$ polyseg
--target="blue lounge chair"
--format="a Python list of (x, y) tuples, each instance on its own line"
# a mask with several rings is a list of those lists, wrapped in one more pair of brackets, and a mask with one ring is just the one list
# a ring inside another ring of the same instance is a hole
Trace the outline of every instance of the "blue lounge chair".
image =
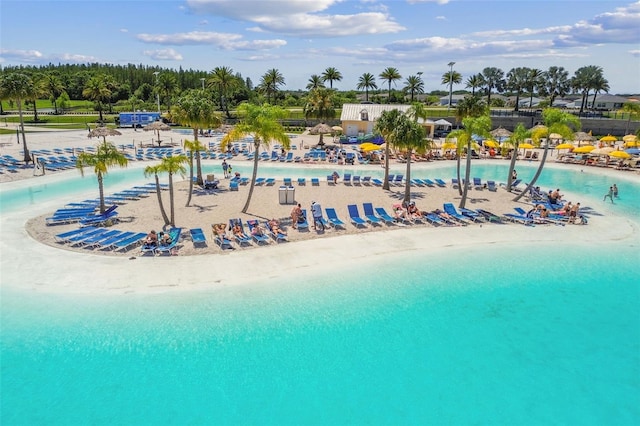
[(345, 228), (345, 223), (338, 217), (336, 212), (334, 208), (325, 208), (325, 210), (327, 214), (327, 218), (329, 222), (334, 228), (337, 227), (341, 227)]
[(131, 231), (126, 231), (105, 240), (100, 241), (96, 246), (103, 250), (108, 250), (114, 248), (116, 243), (125, 239), (129, 238), (136, 233)]
[(94, 227), (83, 227), (85, 228), (80, 228), (70, 231), (58, 234), (54, 236), (54, 239), (58, 242), (62, 243), (67, 242), (69, 238), (75, 237), (82, 234), (87, 233), (96, 229), (98, 229)]
[(287, 236), (287, 235), (279, 231), (278, 232), (274, 232), (268, 220), (265, 223), (267, 231), (272, 238), (277, 242), (284, 242), (288, 241)]
[(201, 228), (193, 228), (189, 230), (189, 231), (194, 247), (199, 246), (205, 246), (207, 245), (206, 238), (205, 234)]
[(172, 228), (168, 231), (171, 239), (171, 242), (167, 245), (163, 245), (161, 244), (156, 247), (155, 252), (157, 254), (167, 254), (174, 255), (176, 250), (181, 236), (182, 228)]
[(438, 186), (442, 187), (446, 187), (446, 184), (442, 179), (436, 178), (435, 181)]
[(303, 177), (299, 177), (297, 181), (299, 186), (305, 186), (306, 184), (306, 179)]
[(229, 249), (233, 249), (232, 241), (227, 237), (226, 232), (223, 234), (219, 234), (216, 229), (216, 224), (212, 224), (211, 226), (213, 238), (215, 243), (222, 249), (228, 248)]
[(363, 185), (367, 185), (367, 186), (371, 184), (371, 176), (363, 176), (361, 180), (361, 182)]
[(435, 187), (436, 185), (432, 180), (428, 179), (422, 179), (423, 182), (426, 186), (431, 187)]
[(352, 184), (355, 185), (360, 185), (361, 183), (361, 177), (358, 175), (354, 175), (352, 178)]
[(461, 223), (465, 224), (469, 223), (470, 219), (460, 214), (452, 203), (444, 203), (443, 206), (444, 211), (450, 216), (452, 217)]
[(100, 233), (88, 238), (82, 240), (77, 243), (77, 245), (88, 247), (92, 247), (99, 244), (100, 242), (121, 234), (122, 231), (112, 229), (110, 230), (105, 230), (105, 232)]
[(390, 184), (391, 183), (398, 186), (402, 185), (403, 181), (403, 175), (395, 175), (393, 181), (390, 180)]
[(383, 220), (386, 224), (395, 224), (396, 222), (394, 218), (387, 213), (385, 209), (381, 207), (378, 207), (374, 209), (378, 217)]
[(534, 226), (535, 224), (534, 220), (525, 216), (524, 216), (517, 214), (506, 213), (502, 215), (506, 219), (512, 222), (521, 224), (529, 226)]
[(425, 219), (431, 224), (435, 226), (440, 226), (447, 225), (449, 224), (439, 217), (441, 216), (431, 212), (429, 213), (424, 214)]
[(487, 189), (490, 191), (495, 192), (497, 191), (497, 187), (495, 181), (489, 180), (487, 182)]
[(347, 207), (351, 223), (355, 225), (357, 227), (366, 227), (367, 225), (367, 221), (366, 221), (359, 216), (357, 205), (347, 205)]
[(259, 177), (257, 177), (255, 182), (255, 186), (259, 186), (264, 184), (265, 182), (265, 178)]
[(381, 224), (383, 220), (376, 215), (374, 211), (374, 209), (372, 203), (363, 203), (363, 210), (364, 216), (368, 222), (369, 221), (372, 225), (381, 225)]
[(284, 160), (286, 162), (293, 162), (294, 157), (293, 156), (293, 152), (288, 152)]
[(326, 179), (328, 185), (333, 185), (335, 184), (334, 177), (333, 175), (328, 175), (327, 174)]
[(253, 229), (260, 225), (258, 224), (257, 220), (248, 220), (247, 223), (251, 235), (254, 240), (259, 244), (269, 244), (269, 238), (265, 235), (258, 233)]
[(313, 186), (319, 186), (320, 184), (319, 178), (311, 178), (312, 187)]
[(239, 181), (234, 179), (229, 182), (229, 190), (232, 191), (238, 191), (239, 189)]
[(302, 215), (299, 219), (296, 225), (299, 231), (300, 230), (309, 230), (309, 225), (307, 211), (306, 209), (302, 209)]
[(502, 223), (501, 217), (489, 211), (482, 209), (476, 209), (476, 211), (480, 214), (489, 222), (491, 222)]
[(284, 186), (288, 187), (292, 186), (292, 179), (290, 178), (284, 178), (283, 181)]
[(480, 178), (474, 177), (473, 179), (473, 183), (474, 189), (478, 190), (482, 190), (483, 188), (483, 186)]
[(114, 221), (117, 219), (118, 211), (110, 211), (112, 212), (102, 214), (87, 216), (81, 219), (79, 223), (83, 226), (94, 225), (102, 225), (109, 221)]
[(376, 178), (372, 178), (374, 179), (371, 179), (371, 182), (376, 186), (382, 186), (383, 184), (382, 180)]
[(347, 173), (346, 172), (343, 176), (343, 183), (346, 185), (351, 185), (351, 174)]
[(455, 190), (456, 189), (459, 187), (459, 182), (457, 178), (453, 178), (451, 180), (452, 186)]
[(476, 211), (464, 208), (460, 208), (459, 210), (462, 215), (470, 219), (475, 222), (483, 221), (485, 219), (484, 218), (481, 214)]
[(73, 236), (66, 238), (65, 242), (73, 246), (74, 245), (81, 244), (83, 240), (85, 240), (107, 232), (107, 229), (103, 228), (95, 228), (90, 231), (86, 233), (77, 234)]
[(417, 178), (414, 178), (410, 180), (410, 184), (413, 186), (423, 187), (424, 185), (423, 181), (422, 180)]
[(274, 185), (276, 181), (275, 178), (267, 178), (265, 181), (265, 185), (268, 186), (272, 186)]
[(140, 232), (133, 235), (128, 238), (113, 243), (113, 246), (116, 251), (127, 251), (133, 246), (138, 244), (145, 238), (147, 234), (142, 232)]
[(236, 233), (232, 231), (233, 237), (240, 247), (247, 245), (251, 245), (252, 238), (245, 233), (243, 225), (241, 219), (230, 219), (229, 224), (230, 227), (233, 231), (233, 227), (237, 224), (239, 225), (242, 232), (240, 233)]

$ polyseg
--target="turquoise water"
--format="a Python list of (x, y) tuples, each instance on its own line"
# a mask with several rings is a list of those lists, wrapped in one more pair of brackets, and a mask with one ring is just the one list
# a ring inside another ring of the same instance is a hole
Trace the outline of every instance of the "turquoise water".
[[(640, 258), (637, 243), (608, 243), (585, 246), (568, 243), (560, 246), (507, 244), (468, 250), (455, 246), (434, 254), (414, 253), (391, 256), (318, 276), (277, 280), (265, 278), (252, 285), (199, 292), (169, 292), (164, 294), (100, 296), (42, 294), (1, 286), (1, 421), (2, 425), (220, 424), (531, 424), (630, 425), (640, 423), (640, 288), (635, 271)], [(605, 177), (547, 169), (539, 184), (585, 195), (587, 203), (599, 208), (602, 190), (612, 183)], [(621, 199), (611, 208), (630, 217), (639, 207), (640, 184), (620, 180)], [(474, 176), (500, 180), (507, 166), (474, 166)], [(533, 168), (518, 167), (519, 176), (526, 180)], [(441, 176), (451, 176), (454, 168), (446, 167)], [(274, 175), (291, 171), (271, 170)]]

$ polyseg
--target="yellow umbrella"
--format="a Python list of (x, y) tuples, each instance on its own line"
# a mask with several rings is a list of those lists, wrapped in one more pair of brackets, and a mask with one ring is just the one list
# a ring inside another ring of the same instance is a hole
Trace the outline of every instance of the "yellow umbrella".
[(557, 140), (559, 140), (563, 139), (562, 135), (561, 135), (557, 133), (551, 133), (548, 137), (548, 139)]
[(445, 150), (456, 149), (457, 145), (452, 143), (444, 143), (441, 147), (441, 149)]
[(563, 143), (556, 146), (555, 149), (559, 149), (557, 150), (564, 149), (572, 149), (575, 147), (571, 144), (567, 143)]
[(602, 142), (616, 142), (617, 140), (616, 136), (608, 135), (603, 137), (599, 140)]
[(594, 146), (590, 145), (584, 145), (586, 146), (579, 147), (574, 149), (573, 152), (576, 153), (588, 153), (594, 150), (595, 148)]
[(363, 148), (361, 144), (361, 146), (360, 149), (365, 152), (380, 150), (381, 149), (380, 146), (373, 144), (369, 144), (371, 145), (368, 145)]
[(485, 147), (494, 148), (498, 148), (499, 146), (498, 142), (497, 142), (493, 140), (486, 140), (488, 141), (484, 141), (484, 143), (483, 143)]
[(628, 153), (624, 151), (617, 150), (607, 154), (611, 157), (626, 159), (631, 158), (631, 154)]
[(367, 148), (372, 146), (376, 146), (376, 147), (378, 146), (370, 142), (366, 142), (359, 145), (359, 148), (363, 150)]
[(640, 141), (636, 141), (638, 140), (634, 141), (629, 141), (624, 143), (624, 146), (627, 148), (636, 147), (640, 146)]
[(535, 148), (534, 145), (527, 143), (523, 143), (519, 145), (519, 148), (524, 149), (531, 149)]
[(625, 135), (622, 139), (625, 143), (630, 142), (636, 142), (637, 140), (637, 136), (633, 134), (627, 134), (629, 135)]

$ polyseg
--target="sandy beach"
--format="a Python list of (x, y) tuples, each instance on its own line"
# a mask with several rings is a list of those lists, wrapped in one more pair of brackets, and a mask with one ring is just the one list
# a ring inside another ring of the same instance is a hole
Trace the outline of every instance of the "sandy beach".
[[(529, 227), (513, 224), (474, 224), (462, 227), (436, 227), (427, 224), (370, 226), (358, 228), (348, 222), (347, 204), (357, 204), (362, 215), (362, 203), (369, 202), (390, 212), (392, 205), (402, 199), (405, 186), (393, 186), (390, 192), (374, 186), (337, 184), (329, 185), (322, 179), (319, 186), (295, 184), (297, 201), (308, 211), (313, 200), (325, 207), (333, 207), (347, 224), (345, 229), (329, 229), (324, 232), (295, 230), (287, 222), (292, 206), (278, 203), (279, 180), (274, 186), (256, 186), (248, 214), (240, 213), (246, 199), (248, 186), (240, 186), (239, 191), (229, 191), (228, 180), (222, 179), (219, 190), (194, 193), (190, 207), (184, 207), (189, 183), (179, 178), (175, 185), (176, 225), (185, 229), (202, 228), (207, 236), (207, 246), (196, 248), (188, 238), (183, 239), (176, 256), (141, 256), (139, 246), (123, 253), (71, 247), (54, 242), (54, 235), (77, 228), (76, 224), (46, 226), (44, 218), (63, 205), (53, 202), (36, 206), (28, 212), (4, 214), (2, 218), (2, 284), (41, 291), (57, 291), (79, 293), (102, 291), (116, 293), (166, 291), (170, 289), (197, 289), (262, 282), (267, 277), (313, 274), (332, 264), (332, 268), (374, 266), (388, 257), (420, 249), (426, 254), (453, 246), (467, 245), (476, 248), (490, 244), (574, 242), (590, 244), (605, 240), (627, 240), (638, 234), (637, 223), (608, 214), (594, 216), (587, 226), (560, 226), (548, 225)], [(233, 250), (223, 250), (212, 241), (211, 223), (228, 223), (229, 218), (281, 219), (288, 234), (288, 242), (242, 248), (235, 244)], [(129, 202), (118, 207), (119, 220), (114, 229), (137, 231), (162, 230), (162, 222), (155, 193), (143, 199)], [(495, 192), (484, 190), (469, 190), (468, 208), (482, 208), (499, 214), (513, 210), (514, 205), (528, 208), (528, 204), (511, 202), (513, 195), (500, 188)], [(443, 202), (459, 203), (458, 190), (449, 185), (445, 188), (412, 187), (412, 197), (421, 211), (442, 208)], [(87, 140), (85, 132), (55, 132), (29, 137), (31, 149), (72, 146), (80, 147), (94, 145), (98, 140)], [(124, 130), (122, 136), (108, 139), (117, 145), (131, 143), (131, 137), (152, 135)], [(315, 142), (318, 136), (302, 136), (291, 141), (298, 146)], [(49, 174), (35, 179), (51, 179), (68, 174), (78, 175), (77, 169)], [(417, 163), (411, 167), (415, 171), (428, 170), (432, 163)], [(299, 165), (299, 174), (291, 177), (305, 176), (305, 169), (314, 165)], [(4, 188), (21, 185), (17, 176), (13, 176), (16, 181), (3, 184)], [(133, 162), (130, 167), (144, 168), (146, 162)], [(168, 210), (168, 191), (163, 191), (165, 206)], [(578, 194), (566, 194), (567, 199), (578, 199)], [(34, 178), (22, 171), (21, 179)], [(567, 167), (551, 163), (549, 167)], [(24, 270), (33, 271), (25, 278)]]

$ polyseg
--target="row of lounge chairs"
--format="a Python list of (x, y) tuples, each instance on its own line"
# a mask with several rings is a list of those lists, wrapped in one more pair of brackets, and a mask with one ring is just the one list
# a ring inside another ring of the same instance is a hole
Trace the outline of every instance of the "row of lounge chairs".
[(62, 244), (66, 244), (72, 246), (90, 248), (103, 250), (126, 251), (138, 244), (145, 238), (146, 234), (145, 232), (120, 231), (115, 229), (98, 227), (90, 225), (55, 235), (55, 241)]

